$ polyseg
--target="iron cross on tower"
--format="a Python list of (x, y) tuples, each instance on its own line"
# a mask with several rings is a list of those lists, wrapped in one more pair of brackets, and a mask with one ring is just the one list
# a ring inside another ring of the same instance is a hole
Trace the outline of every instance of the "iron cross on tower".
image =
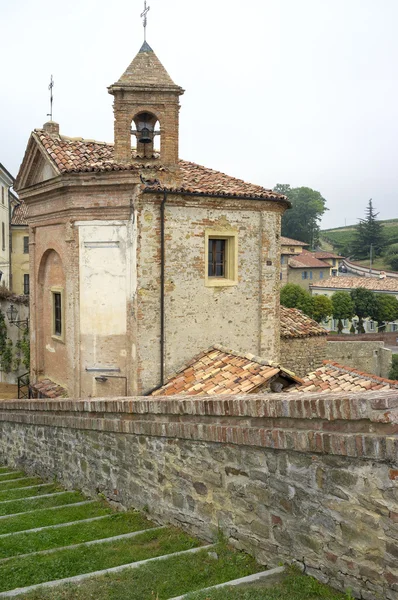
[(53, 92), (54, 82), (53, 77), (51, 74), (51, 79), (48, 88), (50, 92), (50, 113), (47, 114), (47, 116), (50, 116), (50, 120), (52, 121), (53, 115)]
[(146, 35), (147, 19), (147, 15), (150, 9), (150, 6), (147, 6), (147, 0), (145, 0), (144, 5), (144, 11), (140, 14), (141, 18), (143, 18), (144, 34), (144, 41), (146, 41)]

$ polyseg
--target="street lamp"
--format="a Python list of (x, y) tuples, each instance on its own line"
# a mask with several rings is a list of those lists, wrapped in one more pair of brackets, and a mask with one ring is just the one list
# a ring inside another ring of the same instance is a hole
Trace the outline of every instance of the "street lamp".
[(6, 314), (10, 324), (15, 325), (20, 329), (28, 329), (29, 325), (29, 319), (19, 320), (17, 319), (18, 315), (18, 311), (16, 307), (12, 304), (11, 303), (9, 307), (6, 311)]

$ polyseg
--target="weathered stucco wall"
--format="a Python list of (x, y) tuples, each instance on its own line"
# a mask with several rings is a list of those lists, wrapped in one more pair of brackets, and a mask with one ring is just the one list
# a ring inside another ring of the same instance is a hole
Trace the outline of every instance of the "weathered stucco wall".
[(211, 540), (219, 527), (233, 544), (252, 553), (265, 565), (294, 560), (304, 565), (308, 573), (339, 588), (351, 589), (355, 597), (367, 600), (398, 600), (398, 399), (396, 393), (371, 393), (348, 396), (341, 394), (303, 394), (293, 399), (277, 394), (269, 398), (250, 396), (198, 399), (187, 398), (150, 400), (128, 399), (85, 401), (51, 401), (0, 402), (0, 461), (51, 478), (55, 476), (68, 487), (80, 488), (92, 494), (100, 492), (125, 506), (148, 507), (151, 515), (161, 521), (174, 523)]
[(378, 341), (328, 341), (326, 348), (326, 358), (347, 366), (351, 366), (364, 372), (374, 374), (381, 377), (388, 378), (392, 362), (392, 351), (384, 347), (384, 342)]
[(292, 371), (299, 376), (302, 377), (322, 366), (322, 362), (326, 359), (326, 352), (327, 340), (326, 336), (312, 336), (314, 337), (299, 338), (295, 339), (291, 338), (281, 338), (281, 364), (286, 368)]
[[(165, 375), (171, 375), (194, 356), (216, 343), (245, 352), (251, 352), (273, 361), (279, 361), (279, 314), (280, 230), (281, 208), (271, 202), (206, 198), (181, 198), (169, 195), (165, 212)], [(159, 344), (160, 336), (160, 197), (155, 201), (149, 202), (147, 197), (139, 213), (137, 316), (137, 356), (139, 363), (139, 379), (140, 391), (147, 391), (160, 384)], [(236, 232), (238, 249), (238, 280), (236, 285), (220, 286), (207, 286), (205, 280), (207, 265), (205, 259), (205, 234), (214, 232), (228, 236)]]

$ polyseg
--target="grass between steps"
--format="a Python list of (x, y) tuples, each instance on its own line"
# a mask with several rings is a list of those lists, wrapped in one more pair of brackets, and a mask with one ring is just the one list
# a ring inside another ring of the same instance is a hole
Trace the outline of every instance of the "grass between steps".
[(9, 490), (19, 488), (36, 485), (42, 483), (41, 479), (37, 477), (27, 477), (22, 480), (16, 480), (6, 481), (0, 482), (0, 493)]
[(235, 587), (226, 587), (222, 589), (212, 591), (192, 593), (187, 596), (187, 600), (298, 600), (348, 600), (353, 597), (349, 594), (342, 594), (308, 576), (302, 574), (294, 568), (290, 568), (285, 579), (279, 584), (269, 586), (260, 583), (239, 588)]
[(22, 472), (19, 472), (15, 471), (13, 472), (6, 472), (0, 473), (0, 483), (2, 482), (24, 477), (26, 475)]
[(48, 511), (44, 510), (0, 520), (0, 535), (7, 533), (16, 532), (36, 528), (48, 526), (85, 519), (112, 513), (112, 509), (106, 506), (105, 503), (99, 501), (91, 504), (86, 504), (79, 506), (68, 506), (64, 508), (60, 508), (55, 511)]
[(3, 466), (5, 467), (0, 467), (0, 474), (8, 472), (13, 472), (13, 469), (11, 467)]
[(1, 505), (0, 503), (0, 516), (4, 516), (14, 514), (30, 511), (43, 509), (80, 502), (87, 499), (79, 492), (65, 492), (60, 495), (42, 498), (38, 497), (27, 500), (21, 499)]
[(220, 545), (210, 552), (217, 552), (218, 558), (213, 557), (207, 549), (195, 554), (169, 558), (161, 561), (152, 563), (133, 570), (129, 570), (116, 574), (111, 574), (83, 582), (79, 585), (69, 585), (51, 589), (42, 589), (20, 597), (26, 600), (164, 600), (184, 593), (248, 575), (263, 569), (248, 555), (235, 551), (223, 545)]
[(105, 519), (88, 523), (80, 523), (56, 529), (50, 529), (39, 532), (23, 533), (16, 536), (10, 536), (0, 540), (0, 559), (4, 558), (56, 548), (124, 534), (151, 528), (156, 526), (138, 512), (128, 512), (112, 514)]
[(52, 493), (54, 492), (63, 491), (63, 489), (56, 484), (50, 483), (51, 484), (33, 486), (33, 487), (28, 486), (27, 488), (15, 489), (8, 490), (4, 491), (0, 491), (0, 502), (11, 500), (15, 500)]
[(0, 565), (0, 591), (4, 591), (58, 579), (96, 571), (190, 549), (200, 546), (199, 540), (189, 536), (178, 529), (170, 528), (154, 531), (149, 530), (135, 538), (110, 542), (85, 548), (85, 547), (59, 551), (48, 555), (12, 559)]

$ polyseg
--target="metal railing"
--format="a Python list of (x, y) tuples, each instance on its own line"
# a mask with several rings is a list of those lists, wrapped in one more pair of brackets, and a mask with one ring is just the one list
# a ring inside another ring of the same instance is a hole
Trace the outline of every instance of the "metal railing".
[(21, 375), (17, 378), (18, 390), (18, 399), (29, 399), (30, 397), (30, 390), (29, 386), (30, 380), (30, 376), (29, 372), (26, 373)]

